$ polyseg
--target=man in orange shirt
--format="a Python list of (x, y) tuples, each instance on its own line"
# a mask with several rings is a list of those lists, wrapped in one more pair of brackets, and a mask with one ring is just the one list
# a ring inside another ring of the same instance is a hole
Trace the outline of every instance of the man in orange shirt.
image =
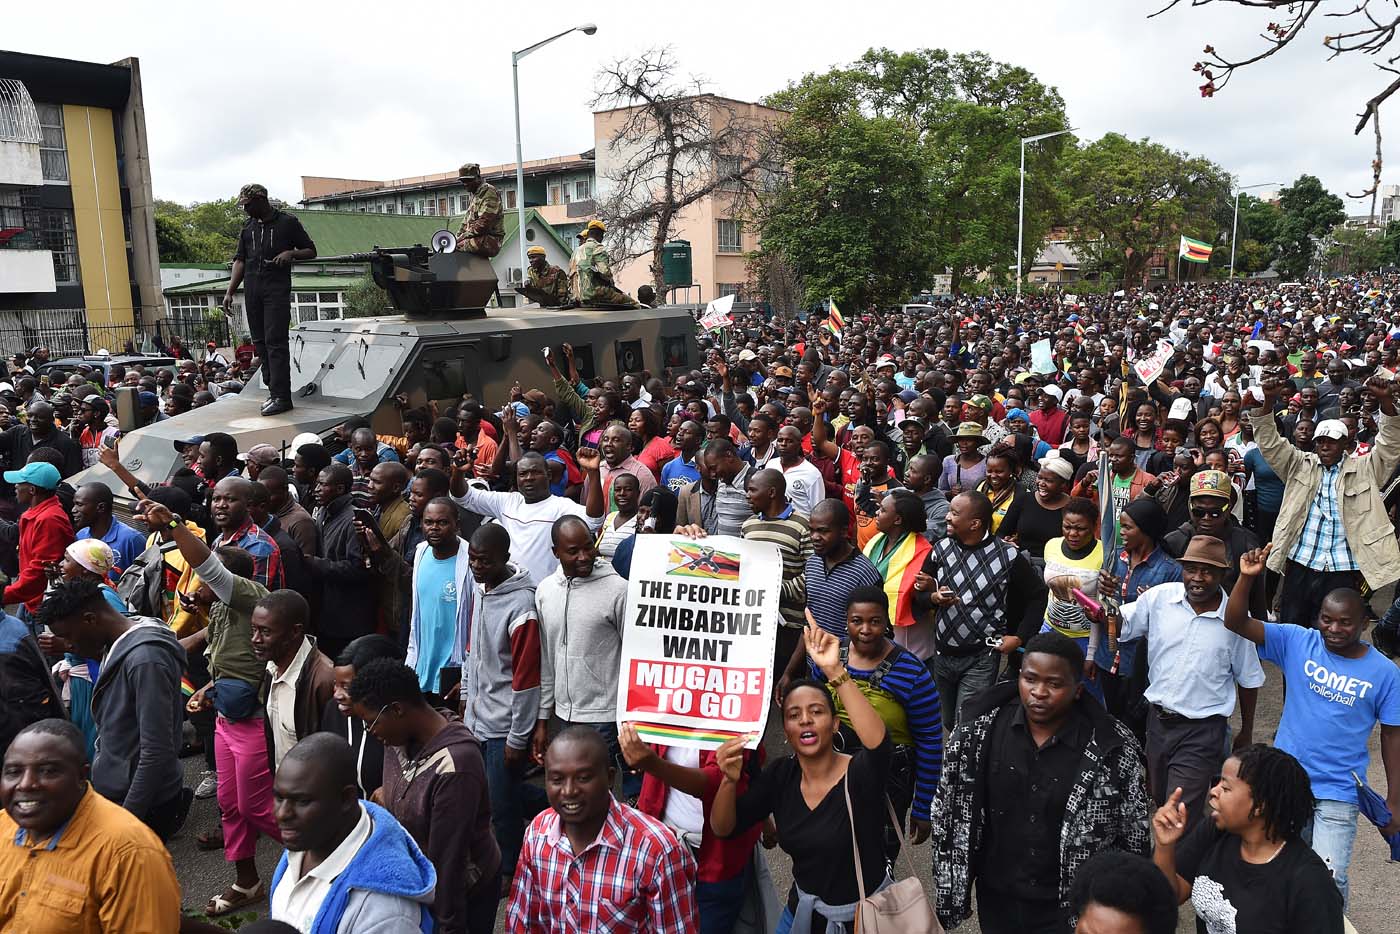
[(180, 929), (181, 893), (171, 858), (154, 833), (132, 814), (98, 794), (88, 785), (84, 738), (78, 728), (66, 720), (50, 719), (31, 724), (20, 732), (7, 750), (0, 784), (0, 906), (0, 931), (43, 931), (47, 934), (99, 934), (119, 931), (125, 934), (172, 934)]

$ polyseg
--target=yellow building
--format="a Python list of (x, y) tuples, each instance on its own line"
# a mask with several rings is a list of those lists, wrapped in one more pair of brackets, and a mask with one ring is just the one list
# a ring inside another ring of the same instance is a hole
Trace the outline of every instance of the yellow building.
[(162, 309), (152, 190), (139, 65), (135, 58), (108, 65), (0, 51), (0, 350), (9, 353), (39, 345), (48, 346), (54, 355), (103, 349), (117, 351), (160, 318)]

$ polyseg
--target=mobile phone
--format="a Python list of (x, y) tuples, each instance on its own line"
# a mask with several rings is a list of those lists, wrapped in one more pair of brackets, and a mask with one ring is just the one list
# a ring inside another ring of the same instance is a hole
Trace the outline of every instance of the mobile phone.
[(1102, 618), (1103, 612), (1103, 607), (1098, 601), (1088, 596), (1079, 588), (1072, 588), (1072, 594), (1074, 598), (1084, 609), (1087, 615), (1093, 618)]

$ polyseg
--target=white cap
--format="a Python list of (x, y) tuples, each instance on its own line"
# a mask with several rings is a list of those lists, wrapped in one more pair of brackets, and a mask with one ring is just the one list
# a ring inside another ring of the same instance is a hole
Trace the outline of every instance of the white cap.
[(316, 434), (312, 432), (304, 432), (299, 434), (293, 439), (289, 450), (294, 454), (304, 445), (311, 444), (322, 444), (322, 439)]
[(1192, 413), (1192, 404), (1190, 400), (1186, 398), (1178, 398), (1172, 402), (1168, 415), (1168, 420), (1179, 420), (1190, 421)]
[(1063, 399), (1063, 391), (1055, 384), (1052, 383), (1043, 387), (1043, 391), (1056, 399), (1057, 401)]
[(1314, 431), (1314, 440), (1321, 438), (1327, 438), (1344, 441), (1349, 439), (1349, 432), (1345, 423), (1339, 419), (1325, 419), (1317, 424)]

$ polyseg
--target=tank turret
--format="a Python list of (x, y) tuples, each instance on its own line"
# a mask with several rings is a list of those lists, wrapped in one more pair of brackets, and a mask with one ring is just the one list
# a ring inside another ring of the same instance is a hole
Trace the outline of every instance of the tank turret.
[(439, 251), (440, 244), (435, 236), (433, 246), (377, 247), (371, 251), (316, 258), (318, 263), (342, 263), (367, 264), (375, 282), (386, 291), (394, 308), (409, 318), (484, 318), (486, 307), (497, 290), (497, 275), (488, 258), (467, 252)]

